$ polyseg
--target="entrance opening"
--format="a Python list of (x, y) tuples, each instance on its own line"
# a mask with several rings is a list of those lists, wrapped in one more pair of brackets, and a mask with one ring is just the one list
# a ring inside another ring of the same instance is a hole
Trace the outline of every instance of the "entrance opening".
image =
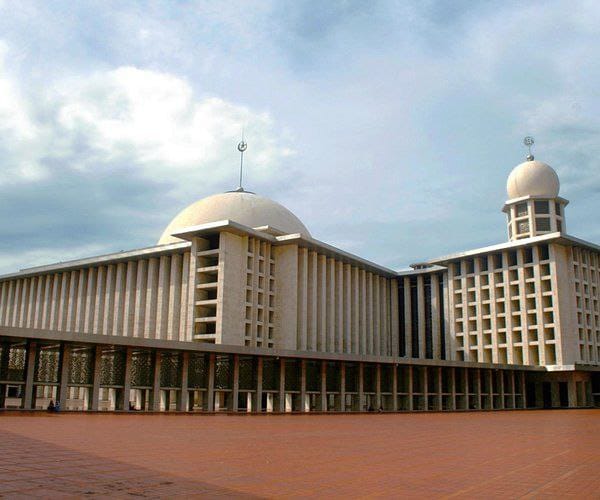
[(545, 409), (552, 408), (552, 398), (551, 383), (547, 382), (543, 382), (542, 387), (543, 402), (543, 406)]
[(560, 406), (563, 407), (568, 407), (569, 405), (568, 394), (568, 383), (566, 382), (559, 382), (559, 390)]

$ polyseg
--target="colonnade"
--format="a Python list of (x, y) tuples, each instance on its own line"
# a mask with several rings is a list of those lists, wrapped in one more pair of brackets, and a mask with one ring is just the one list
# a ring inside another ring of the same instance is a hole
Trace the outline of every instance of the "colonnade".
[[(63, 410), (287, 412), (336, 411), (434, 411), (512, 409), (540, 406), (540, 385), (534, 386), (543, 374), (528, 370), (422, 364), (407, 362), (364, 362), (349, 360), (285, 357), (193, 351), (179, 351), (132, 346), (84, 345), (70, 342), (18, 341), (3, 340), (0, 358), (0, 407), (45, 408), (50, 398), (58, 402)], [(581, 406), (590, 401), (585, 395), (577, 399), (579, 387), (569, 387), (569, 406)]]

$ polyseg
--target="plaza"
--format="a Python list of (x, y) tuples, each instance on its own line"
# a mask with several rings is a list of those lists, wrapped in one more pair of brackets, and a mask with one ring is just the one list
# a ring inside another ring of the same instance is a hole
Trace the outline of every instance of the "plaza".
[(349, 415), (252, 415), (128, 414), (6, 414), (0, 418), (0, 494), (10, 498), (39, 496), (82, 497), (147, 497), (202, 496), (255, 497), (314, 496), (327, 497), (394, 496), (440, 498), (565, 498), (597, 498), (600, 494), (600, 454), (600, 410), (537, 410), (525, 411)]

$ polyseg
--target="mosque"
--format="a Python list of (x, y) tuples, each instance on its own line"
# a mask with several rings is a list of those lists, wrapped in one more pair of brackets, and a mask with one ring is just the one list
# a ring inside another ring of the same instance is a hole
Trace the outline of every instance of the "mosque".
[(210, 196), (187, 207), (175, 216), (153, 247), (30, 268), (0, 277), (0, 408), (46, 409), (51, 399), (70, 411), (302, 412), (488, 410), (600, 406), (600, 246), (568, 235), (566, 221), (567, 200), (559, 196), (559, 177), (550, 166), (530, 156), (510, 173), (507, 184), (507, 242), (436, 258), (397, 272), (314, 239), (305, 225), (281, 204), (242, 189)]

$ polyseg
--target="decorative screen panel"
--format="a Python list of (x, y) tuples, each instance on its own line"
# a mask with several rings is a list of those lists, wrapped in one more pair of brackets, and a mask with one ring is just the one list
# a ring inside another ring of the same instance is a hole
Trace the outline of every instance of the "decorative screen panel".
[(215, 389), (232, 389), (233, 362), (232, 356), (226, 355), (217, 355), (215, 361)]
[(351, 363), (346, 363), (345, 370), (345, 392), (358, 392), (358, 378), (359, 368), (357, 364)]
[(306, 363), (306, 390), (310, 392), (321, 392), (321, 363), (317, 361), (309, 360)]
[(285, 391), (301, 391), (300, 385), (301, 385), (300, 377), (301, 365), (299, 360), (291, 359), (287, 359), (285, 362)]
[(106, 386), (122, 386), (124, 382), (126, 354), (124, 349), (120, 349), (107, 348), (103, 349), (101, 362), (100, 375), (100, 384)]
[(337, 362), (327, 362), (326, 375), (326, 386), (328, 392), (339, 392), (341, 385), (341, 377), (340, 364)]
[(363, 368), (363, 391), (366, 393), (376, 393), (376, 366), (371, 364), (365, 364)]
[(60, 353), (60, 345), (54, 345), (50, 346), (40, 345), (37, 352), (35, 373), (34, 378), (35, 382), (44, 383), (58, 383), (59, 379)]
[(3, 345), (0, 369), (0, 379), (8, 381), (25, 381), (26, 353), (26, 347), (24, 343), (14, 344), (7, 343)]
[(148, 350), (141, 350), (132, 352), (131, 369), (131, 387), (150, 387), (153, 385), (154, 369), (154, 359), (153, 352)]
[(280, 365), (278, 360), (271, 358), (265, 358), (263, 361), (263, 390), (270, 391), (279, 391), (279, 375)]
[(245, 357), (241, 356), (239, 359), (239, 390), (255, 390), (256, 386), (256, 363), (254, 357)]
[(69, 371), (68, 380), (69, 384), (80, 385), (91, 385), (93, 382), (94, 358), (95, 354), (95, 349), (87, 347), (72, 347), (69, 362)]
[(191, 353), (189, 358), (188, 375), (188, 388), (207, 389), (209, 361), (207, 354), (199, 353)]
[(181, 383), (181, 353), (163, 352), (161, 354), (160, 381), (160, 386), (171, 388), (180, 387)]

